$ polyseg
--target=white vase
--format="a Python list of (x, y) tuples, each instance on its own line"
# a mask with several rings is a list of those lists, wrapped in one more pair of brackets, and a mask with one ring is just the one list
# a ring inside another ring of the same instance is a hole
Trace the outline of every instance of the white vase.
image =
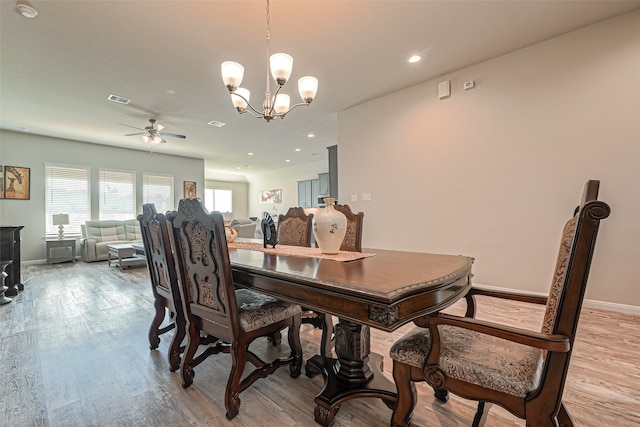
[(323, 254), (334, 254), (338, 253), (346, 233), (347, 221), (345, 215), (334, 209), (335, 198), (323, 198), (326, 206), (324, 209), (320, 209), (313, 219), (313, 230), (316, 241)]

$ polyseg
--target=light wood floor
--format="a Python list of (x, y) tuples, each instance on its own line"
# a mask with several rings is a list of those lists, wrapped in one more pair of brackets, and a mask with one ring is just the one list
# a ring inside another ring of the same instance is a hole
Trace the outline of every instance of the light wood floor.
[[(230, 363), (228, 355), (213, 356), (196, 368), (194, 383), (187, 391), (182, 389), (179, 374), (169, 372), (166, 356), (169, 339), (163, 336), (159, 351), (149, 351), (147, 331), (152, 315), (152, 300), (146, 268), (137, 268), (122, 272), (104, 262), (90, 264), (80, 262), (48, 266), (30, 265), (24, 267), (25, 289), (11, 303), (0, 307), (0, 426), (315, 426), (313, 398), (322, 386), (322, 378), (290, 378), (286, 368), (258, 382), (241, 394), (240, 414), (232, 421), (226, 421), (223, 394)], [(564, 398), (577, 426), (640, 426), (640, 317), (584, 308)], [(470, 426), (475, 404), (452, 396), (447, 404), (436, 403), (428, 386), (418, 383), (419, 399), (413, 420), (415, 426)], [(335, 419), (334, 427), (388, 426), (391, 412), (380, 400), (359, 399), (344, 403)], [(500, 306), (481, 299), (481, 318), (539, 329), (543, 307), (501, 302)], [(385, 355), (385, 375), (392, 379), (388, 351), (393, 342), (410, 329), (409, 325), (391, 334), (372, 330), (372, 351)], [(487, 426), (524, 426), (522, 422), (494, 404), (486, 421)], [(317, 352), (320, 332), (303, 324), (302, 335), (305, 358)], [(256, 351), (266, 353), (289, 352), (286, 344), (276, 349), (260, 341)], [(461, 313), (462, 305), (450, 308), (450, 312)]]

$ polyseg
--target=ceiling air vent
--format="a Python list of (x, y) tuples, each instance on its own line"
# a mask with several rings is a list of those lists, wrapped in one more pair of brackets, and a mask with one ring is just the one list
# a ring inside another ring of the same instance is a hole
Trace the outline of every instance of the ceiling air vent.
[(209, 122), (208, 121), (208, 126), (209, 125), (220, 128), (226, 125), (225, 124), (225, 123), (214, 120), (213, 120)]
[(110, 94), (107, 99), (113, 102), (114, 102), (122, 104), (128, 104), (132, 101), (130, 99), (120, 96), (112, 94)]

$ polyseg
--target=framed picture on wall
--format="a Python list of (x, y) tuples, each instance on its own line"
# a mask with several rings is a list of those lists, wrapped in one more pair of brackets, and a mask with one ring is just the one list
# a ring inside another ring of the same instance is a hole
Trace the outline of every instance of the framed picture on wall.
[(187, 199), (192, 199), (197, 198), (196, 183), (197, 182), (189, 181), (184, 181), (184, 198)]
[(4, 198), (9, 199), (30, 200), (30, 168), (11, 166), (5, 166), (4, 169), (3, 185), (4, 193)]
[(260, 192), (260, 204), (277, 203), (282, 203), (282, 189), (276, 189), (272, 190), (264, 190)]
[(0, 167), (0, 199), (4, 199), (4, 168), (1, 164)]

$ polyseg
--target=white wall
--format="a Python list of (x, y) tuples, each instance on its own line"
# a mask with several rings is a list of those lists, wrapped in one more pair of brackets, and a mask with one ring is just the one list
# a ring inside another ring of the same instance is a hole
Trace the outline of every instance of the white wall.
[[(640, 279), (636, 270), (640, 257), (640, 12), (619, 17), (436, 79), (344, 111), (338, 116), (339, 192), (345, 199), (358, 194), (358, 203), (349, 202), (354, 211), (365, 211), (363, 246), (475, 256), (475, 283), (540, 292), (548, 292), (562, 227), (577, 204), (586, 179), (601, 179), (600, 198), (610, 204), (613, 214), (602, 222), (586, 298), (600, 301), (640, 306)], [(451, 80), (452, 95), (449, 99), (438, 100), (437, 81)], [(467, 80), (476, 80), (476, 88), (465, 91), (461, 87)], [(361, 202), (361, 193), (372, 193), (372, 201)], [(382, 111), (386, 112), (383, 120), (370, 120)]]
[[(264, 173), (248, 175), (249, 187), (249, 216), (261, 217), (262, 212), (266, 211), (276, 218), (279, 214), (285, 214), (290, 207), (298, 206), (297, 182), (310, 179), (317, 179), (319, 173), (328, 172), (328, 160), (325, 158), (317, 162), (280, 169)], [(282, 198), (283, 202), (279, 204), (260, 204), (260, 191), (273, 189), (282, 189)]]
[[(25, 261), (45, 259), (45, 188), (44, 163), (53, 163), (86, 166), (91, 167), (92, 189), (93, 194), (99, 192), (98, 167), (138, 172), (137, 192), (142, 194), (142, 173), (172, 174), (174, 178), (174, 195), (176, 206), (183, 196), (183, 181), (195, 181), (197, 186), (197, 195), (204, 200), (204, 160), (187, 158), (80, 142), (0, 130), (0, 164), (31, 168), (30, 200), (0, 200), (0, 225), (25, 225), (21, 233), (21, 259)], [(98, 207), (93, 205), (92, 210), (96, 220), (98, 213)], [(142, 212), (141, 202), (136, 211)]]

